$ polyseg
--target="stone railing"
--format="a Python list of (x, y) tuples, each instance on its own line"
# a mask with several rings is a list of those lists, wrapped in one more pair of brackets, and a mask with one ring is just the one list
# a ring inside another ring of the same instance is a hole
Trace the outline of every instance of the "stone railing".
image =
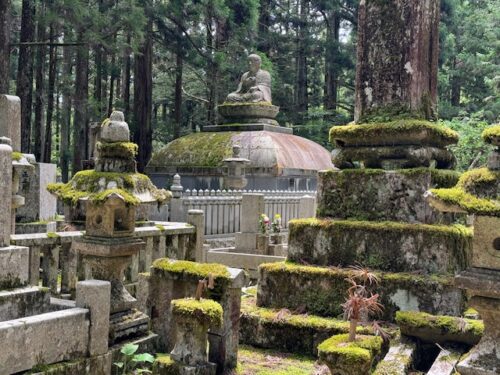
[[(77, 280), (86, 279), (88, 275), (79, 256), (72, 248), (71, 243), (83, 236), (83, 232), (79, 231), (11, 235), (11, 244), (29, 247), (30, 260), (29, 273), (29, 285), (39, 285), (40, 277), (44, 286), (50, 288), (52, 294), (56, 295), (73, 294)], [(135, 284), (139, 273), (148, 271), (153, 261), (166, 256), (174, 259), (201, 260), (202, 255), (203, 231), (197, 231), (197, 227), (203, 223), (203, 213), (199, 211), (188, 212), (188, 223), (162, 222), (156, 222), (155, 226), (135, 228), (135, 236), (141, 238), (145, 244), (139, 254), (133, 257), (132, 263), (126, 271), (126, 284)]]
[(241, 212), (242, 194), (264, 194), (265, 208), (264, 212), (271, 220), (276, 213), (281, 215), (283, 228), (287, 230), (289, 220), (314, 216), (316, 191), (281, 191), (259, 190), (188, 190), (183, 191), (182, 186), (174, 184), (171, 188), (173, 196), (168, 209), (152, 214), (153, 219), (179, 221), (184, 221), (189, 210), (194, 209), (203, 211), (205, 216), (205, 235), (218, 235), (233, 234), (241, 230), (241, 215), (246, 214)]

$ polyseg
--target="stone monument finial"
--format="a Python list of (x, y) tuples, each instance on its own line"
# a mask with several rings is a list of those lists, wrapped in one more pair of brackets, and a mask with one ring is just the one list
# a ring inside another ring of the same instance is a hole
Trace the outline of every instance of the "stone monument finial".
[(229, 94), (226, 99), (227, 102), (247, 102), (252, 103), (265, 102), (272, 103), (271, 94), (271, 77), (268, 71), (261, 69), (261, 56), (254, 54), (248, 55), (249, 70), (242, 75), (240, 82), (236, 91)]
[(128, 142), (130, 139), (130, 133), (128, 125), (124, 120), (124, 116), (123, 112), (118, 111), (114, 111), (109, 118), (104, 121), (101, 126), (101, 130), (100, 141), (108, 143), (119, 142)]

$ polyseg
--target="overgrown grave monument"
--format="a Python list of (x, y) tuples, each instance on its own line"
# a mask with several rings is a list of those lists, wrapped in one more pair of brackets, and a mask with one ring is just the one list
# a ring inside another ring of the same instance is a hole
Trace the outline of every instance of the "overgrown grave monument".
[(465, 294), (453, 284), (453, 275), (470, 265), (472, 233), (470, 228), (454, 223), (458, 214), (435, 212), (424, 198), (424, 192), (434, 188), (447, 188), (457, 184), (458, 174), (449, 170), (454, 164), (454, 157), (445, 147), (458, 141), (456, 133), (435, 123), (439, 2), (435, 0), (418, 2), (365, 0), (360, 2), (358, 54), (356, 81), (356, 123), (331, 128), (330, 139), (336, 148), (334, 162), (341, 170), (320, 171), (318, 182), (318, 219), (294, 220), (290, 224), (287, 263), (277, 263), (261, 266), (256, 303), (263, 307), (298, 309), (322, 316), (340, 316), (349, 284), (344, 280), (356, 271), (352, 267), (368, 267), (378, 275), (379, 283), (367, 287), (370, 293), (377, 293), (384, 308), (381, 319), (392, 320), (397, 310), (416, 310), (434, 314), (461, 315), (466, 303)]
[[(178, 138), (154, 154), (146, 169), (147, 173), (157, 185), (164, 185), (176, 174), (182, 176), (184, 187), (188, 189), (222, 189), (223, 187), (241, 189), (292, 190), (313, 190), (316, 186), (317, 170), (333, 168), (330, 154), (326, 149), (312, 141), (293, 135), (293, 129), (281, 126), (276, 119), (279, 113), (279, 107), (272, 104), (271, 75), (261, 67), (261, 58), (253, 53), (248, 58), (249, 70), (243, 74), (236, 91), (228, 95), (225, 102), (218, 106), (218, 113), (223, 119), (222, 123), (205, 125), (201, 132), (191, 134)], [(235, 169), (244, 167), (245, 175)], [(233, 149), (238, 153), (233, 156)]]
[(128, 141), (130, 136), (128, 125), (124, 120), (123, 113), (116, 111), (100, 126), (100, 142), (96, 145), (97, 154), (94, 170), (80, 171), (66, 184), (49, 185), (49, 190), (68, 205), (83, 205), (85, 209), (85, 234), (80, 240), (74, 241), (72, 245), (88, 268), (93, 278), (111, 282), (110, 328), (109, 333), (111, 344), (129, 337), (135, 337), (148, 333), (149, 317), (135, 308), (136, 301), (125, 288), (123, 281), (125, 268), (131, 263), (133, 255), (137, 254), (146, 244), (134, 236), (136, 217), (136, 209), (140, 204), (149, 203), (165, 204), (170, 198), (170, 193), (153, 185), (147, 176), (137, 173), (135, 157), (137, 150), (137, 145)]

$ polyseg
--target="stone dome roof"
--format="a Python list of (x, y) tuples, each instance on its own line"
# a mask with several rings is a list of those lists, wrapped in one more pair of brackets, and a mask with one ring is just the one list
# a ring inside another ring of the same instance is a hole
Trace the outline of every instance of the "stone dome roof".
[(171, 142), (153, 155), (148, 167), (222, 167), (224, 159), (232, 156), (232, 145), (241, 145), (240, 157), (250, 159), (249, 168), (272, 168), (279, 172), (284, 169), (317, 170), (334, 169), (329, 151), (313, 141), (294, 135), (263, 130), (264, 131), (243, 131), (209, 132), (195, 133), (182, 137)]

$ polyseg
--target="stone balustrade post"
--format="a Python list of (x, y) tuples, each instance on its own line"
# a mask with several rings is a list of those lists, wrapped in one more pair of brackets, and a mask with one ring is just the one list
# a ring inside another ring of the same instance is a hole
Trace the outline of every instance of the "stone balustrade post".
[[(0, 137), (0, 189), (3, 197), (0, 201), (0, 248), (5, 247), (10, 245), (11, 225), (11, 201), (10, 197), (12, 196), (12, 150), (10, 138)], [(3, 120), (0, 115), (0, 121), (4, 121)], [(4, 128), (0, 127), (0, 131)]]
[(169, 204), (170, 206), (170, 221), (175, 222), (181, 222), (185, 221), (186, 213), (184, 212), (182, 200), (183, 192), (183, 188), (181, 184), (181, 178), (177, 173), (173, 179), (173, 183), (170, 188), (170, 190), (172, 193), (172, 198)]
[(89, 309), (90, 313), (90, 323), (88, 353), (90, 356), (94, 356), (104, 354), (108, 352), (109, 321), (110, 311), (111, 283), (107, 281), (95, 280), (87, 280), (76, 283), (76, 306)]
[(61, 294), (70, 294), (75, 290), (77, 277), (77, 269), (78, 255), (74, 249), (72, 249), (71, 242), (66, 242), (61, 244), (61, 250), (59, 255), (60, 259), (61, 271)]
[(298, 218), (309, 218), (316, 217), (316, 198), (312, 196), (308, 195), (303, 195), (299, 200)]
[(203, 262), (203, 254), (204, 232), (205, 228), (204, 217), (204, 212), (201, 210), (188, 210), (188, 223), (196, 227), (196, 231), (193, 249), (194, 250), (189, 256), (194, 256), (194, 260), (197, 262)]
[(59, 259), (60, 249), (59, 245), (44, 245), (41, 250), (43, 254), (42, 268), (43, 272), (42, 279), (42, 285), (48, 287), (52, 294), (57, 294), (58, 281)]
[(246, 193), (242, 195), (242, 200), (240, 214), (240, 233), (236, 233), (236, 250), (249, 253), (255, 252), (257, 245), (257, 235), (259, 232), (259, 218), (261, 214), (265, 213), (265, 209), (264, 194), (256, 193)]

